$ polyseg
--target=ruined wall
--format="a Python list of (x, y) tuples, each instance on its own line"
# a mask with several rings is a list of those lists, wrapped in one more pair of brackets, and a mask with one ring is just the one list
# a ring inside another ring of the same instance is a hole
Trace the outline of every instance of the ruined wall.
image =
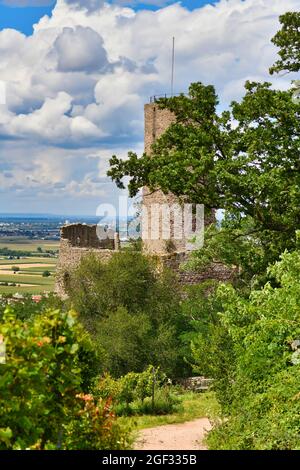
[(160, 260), (164, 266), (170, 269), (175, 272), (178, 277), (179, 283), (183, 285), (196, 285), (208, 280), (215, 280), (223, 282), (230, 280), (232, 280), (236, 273), (236, 270), (233, 268), (231, 269), (221, 264), (213, 263), (204, 270), (200, 271), (182, 270), (182, 264), (188, 262), (189, 254), (185, 253), (174, 253), (172, 254), (165, 254), (159, 256)]
[[(114, 249), (114, 240), (112, 232), (107, 232), (107, 238), (102, 240), (99, 239), (97, 235), (97, 225), (77, 224), (72, 224), (61, 227), (61, 238), (69, 241), (70, 246), (81, 248), (89, 248), (110, 249)], [(109, 238), (110, 235), (113, 238)]]
[(114, 239), (109, 239), (99, 240), (96, 231), (97, 225), (74, 224), (61, 227), (61, 235), (59, 253), (59, 257), (57, 266), (55, 291), (59, 296), (64, 297), (65, 295), (65, 284), (68, 280), (69, 273), (77, 267), (79, 266), (82, 258), (90, 254), (94, 254), (101, 261), (106, 262), (109, 260), (115, 251), (119, 250), (119, 241), (118, 234), (114, 234)]

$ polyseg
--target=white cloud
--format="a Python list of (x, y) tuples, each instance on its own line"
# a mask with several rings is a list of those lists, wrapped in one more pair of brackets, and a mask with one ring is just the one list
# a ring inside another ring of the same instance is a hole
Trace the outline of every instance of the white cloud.
[(107, 54), (105, 49), (103, 46), (103, 40), (99, 34), (89, 27), (76, 26), (73, 28), (68, 27), (63, 29), (62, 33), (56, 38), (54, 45), (54, 50), (57, 57), (57, 69), (62, 72), (71, 72), (82, 71), (88, 73), (94, 71), (104, 71), (108, 67)]
[[(297, 10), (300, 0), (222, 0), (214, 6), (208, 5), (190, 12), (178, 3), (155, 11), (145, 10), (136, 11), (118, 4), (105, 4), (100, 0), (58, 0), (51, 17), (44, 16), (34, 28), (33, 36), (27, 37), (17, 31), (6, 29), (0, 32), (0, 82), (6, 83), (6, 105), (0, 104), (0, 137), (6, 140), (5, 151), (0, 152), (0, 164), (16, 151), (16, 142), (23, 142), (23, 159), (29, 167), (33, 164), (33, 153), (27, 149), (40, 147), (35, 159), (42, 161), (38, 173), (45, 175), (49, 170), (49, 158), (56, 162), (63, 162), (61, 168), (74, 163), (68, 156), (71, 148), (74, 155), (90, 155), (91, 149), (112, 153), (115, 146), (124, 153), (143, 142), (143, 105), (151, 95), (170, 92), (171, 40), (176, 37), (175, 87), (177, 92), (185, 92), (190, 82), (201, 81), (215, 85), (223, 106), (242, 95), (244, 82), (248, 79), (273, 81), (276, 86), (286, 89), (292, 77), (269, 77), (268, 70), (276, 58), (276, 50), (269, 40), (279, 28), (278, 16), (288, 10)], [(57, 181), (45, 183), (47, 194), (51, 194), (51, 183), (59, 194), (62, 186), (71, 194), (93, 194), (97, 187), (92, 176), (94, 165), (81, 167), (81, 180), (69, 179), (64, 172)], [(25, 173), (15, 168), (16, 162), (12, 157), (13, 169), (6, 170), (5, 185), (17, 184), (19, 188), (29, 188)], [(157, 4), (163, 5), (168, 2), (157, 0)], [(43, 167), (42, 160), (46, 160), (48, 166)]]

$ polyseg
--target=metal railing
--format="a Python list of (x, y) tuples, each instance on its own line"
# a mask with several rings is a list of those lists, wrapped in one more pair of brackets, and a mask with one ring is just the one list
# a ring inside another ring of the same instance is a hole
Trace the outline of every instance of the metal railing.
[(162, 94), (154, 95), (150, 97), (150, 103), (154, 103), (160, 100), (160, 99), (164, 99), (173, 97), (182, 95), (187, 96), (189, 95), (186, 93), (176, 93), (174, 94)]

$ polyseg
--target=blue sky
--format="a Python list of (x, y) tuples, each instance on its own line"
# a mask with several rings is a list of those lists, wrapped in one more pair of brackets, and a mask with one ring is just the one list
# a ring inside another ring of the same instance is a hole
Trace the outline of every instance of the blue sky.
[[(56, 2), (49, 0), (49, 5), (37, 7), (27, 6), (28, 7), (8, 6), (0, 3), (0, 30), (6, 28), (12, 28), (22, 32), (27, 35), (32, 35), (32, 26), (39, 21), (39, 19), (45, 15), (50, 15), (54, 7)], [(191, 10), (198, 8), (206, 4), (213, 3), (215, 2), (212, 0), (183, 0), (181, 3), (187, 8)], [(159, 7), (141, 2), (134, 7), (136, 10), (147, 9), (157, 10)], [(167, 0), (168, 4), (176, 3), (175, 1)], [(132, 4), (129, 0), (128, 5)]]
[[(292, 76), (278, 77), (269, 75), (268, 70), (276, 59), (276, 49), (270, 40), (279, 28), (278, 15), (299, 9), (299, 0), (224, 0), (213, 2), (198, 0), (184, 0), (181, 4), (166, 0), (143, 0), (144, 5), (136, 0), (129, 0), (135, 12), (122, 8), (130, 3), (126, 0), (110, 0), (119, 6), (103, 5), (103, 0), (57, 0), (51, 7), (46, 0), (0, 0), (0, 213), (10, 212), (78, 214), (95, 215), (98, 204), (116, 201), (119, 193), (106, 175), (112, 154), (125, 158), (129, 150), (142, 154), (144, 145), (144, 104), (148, 102), (150, 96), (170, 92), (171, 48), (172, 36), (176, 36), (175, 71), (175, 92), (186, 92), (191, 82), (199, 81), (216, 86), (222, 108), (226, 108), (232, 100), (238, 100), (243, 96), (245, 80), (261, 81), (273, 81), (275, 87), (289, 89)], [(24, 7), (8, 7), (14, 4)]]
[(23, 8), (17, 7), (11, 7), (3, 5), (0, 5), (0, 29), (8, 28), (12, 28), (22, 32), (27, 35), (32, 34), (32, 25), (38, 22), (41, 17), (45, 15), (50, 15), (52, 10), (53, 6), (34, 7), (27, 7)]

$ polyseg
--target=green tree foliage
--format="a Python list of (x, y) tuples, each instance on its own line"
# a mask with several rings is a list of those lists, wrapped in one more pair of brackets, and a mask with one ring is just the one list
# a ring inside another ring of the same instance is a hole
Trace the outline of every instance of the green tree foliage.
[(152, 327), (149, 315), (137, 312), (134, 315), (130, 313), (123, 307), (119, 307), (116, 311), (112, 312), (107, 318), (97, 324), (97, 332), (96, 339), (102, 346), (105, 350), (105, 367), (115, 376), (120, 376), (130, 371), (141, 371), (149, 361), (152, 353), (151, 348), (153, 340), (153, 336)]
[[(247, 82), (245, 95), (240, 103), (233, 102), (229, 111), (218, 114), (216, 109), (218, 101), (214, 88), (198, 83), (190, 85), (189, 95), (163, 100), (160, 105), (168, 108), (175, 113), (177, 120), (153, 146), (153, 155), (151, 159), (145, 154), (139, 159), (136, 154), (130, 153), (127, 161), (112, 157), (109, 174), (119, 187), (123, 187), (122, 179), (125, 175), (130, 177), (129, 189), (132, 196), (141, 186), (146, 185), (153, 189), (161, 188), (165, 192), (170, 191), (179, 196), (183, 196), (190, 202), (203, 203), (207, 209), (218, 208), (227, 211), (230, 222), (226, 227), (229, 236), (234, 236), (231, 231), (239, 231), (239, 238), (243, 237), (257, 247), (262, 272), (270, 262), (274, 261), (285, 248), (295, 247), (295, 229), (300, 223), (299, 179), (300, 143), (300, 105), (292, 101), (292, 92), (273, 90), (268, 82), (263, 84)], [(245, 260), (244, 270), (249, 260)]]
[(271, 73), (284, 71), (291, 72), (298, 72), (300, 69), (300, 12), (288, 12), (280, 17), (280, 22), (282, 26), (281, 30), (275, 35), (272, 41), (279, 49), (278, 55), (279, 53), (280, 58), (270, 70)]
[(193, 365), (193, 372), (199, 375), (215, 379), (214, 384), (214, 390), (219, 401), (225, 408), (231, 399), (231, 385), (235, 362), (235, 357), (233, 347), (233, 343), (227, 329), (220, 321), (219, 313), (223, 311), (222, 301), (216, 293), (219, 285), (217, 281), (208, 281), (199, 285), (188, 288), (186, 298), (183, 303), (183, 311), (188, 321), (188, 326), (181, 336), (181, 340), (185, 347), (185, 357), (187, 361)]
[[(0, 449), (39, 449), (94, 448), (103, 449), (118, 448), (127, 442), (128, 435), (119, 429), (114, 422), (114, 417), (110, 409), (110, 404), (92, 397), (83, 393), (87, 386), (94, 378), (97, 365), (97, 357), (89, 337), (72, 313), (63, 313), (53, 310), (44, 315), (36, 315), (33, 320), (26, 323), (16, 317), (12, 310), (7, 309), (0, 323), (0, 335), (6, 346), (6, 362), (0, 365)], [(95, 371), (91, 378), (91, 370)]]
[[(295, 245), (295, 228), (299, 228), (300, 216), (299, 208), (300, 110), (300, 101), (293, 98), (294, 91), (273, 90), (270, 83), (245, 82), (245, 95), (240, 102), (233, 102), (228, 110), (221, 113), (217, 112), (219, 102), (214, 87), (197, 83), (191, 84), (188, 94), (160, 100), (157, 105), (173, 112), (177, 119), (153, 145), (151, 158), (144, 153), (140, 158), (134, 152), (129, 152), (127, 161), (113, 156), (110, 161), (111, 167), (108, 174), (120, 188), (124, 188), (123, 177), (129, 177), (128, 189), (131, 195), (135, 195), (142, 186), (147, 186), (153, 190), (158, 189), (184, 197), (185, 201), (204, 204), (207, 210), (215, 208), (226, 210), (227, 218), (221, 229), (211, 229), (199, 260), (200, 265), (213, 260), (237, 267), (237, 271), (244, 282), (248, 282), (254, 274), (259, 276), (265, 272), (269, 263), (274, 262), (285, 249), (293, 249)], [(273, 43), (278, 46), (280, 59), (271, 69), (271, 73), (283, 70), (297, 72), (300, 67), (300, 12), (290, 12), (280, 17), (282, 28), (273, 39)]]
[(94, 256), (84, 257), (78, 269), (71, 273), (68, 283), (67, 290), (71, 304), (78, 311), (83, 322), (93, 335), (95, 341), (104, 352), (103, 367), (115, 376), (121, 376), (131, 371), (140, 372), (150, 363), (160, 367), (170, 376), (184, 373), (186, 369), (180, 349), (179, 335), (185, 324), (185, 319), (181, 312), (180, 301), (180, 290), (177, 285), (174, 274), (166, 270), (160, 270), (156, 260), (150, 259), (139, 252), (125, 250), (114, 254), (107, 263), (103, 263)]
[[(197, 369), (201, 371), (208, 367), (210, 374), (214, 376), (221, 400), (227, 419), (213, 431), (209, 438), (211, 448), (226, 449), (300, 449), (299, 428), (300, 394), (299, 396), (300, 338), (300, 251), (283, 254), (281, 261), (270, 268), (270, 275), (276, 279), (277, 287), (272, 287), (268, 282), (262, 290), (252, 290), (249, 300), (242, 297), (230, 286), (220, 286), (215, 301), (220, 304), (214, 309), (219, 318), (217, 328), (208, 332), (200, 332), (193, 349)], [(221, 369), (229, 365), (231, 356), (229, 380), (223, 381), (229, 372)], [(220, 352), (221, 345), (226, 350), (225, 355)], [(216, 346), (209, 347), (209, 342)]]

